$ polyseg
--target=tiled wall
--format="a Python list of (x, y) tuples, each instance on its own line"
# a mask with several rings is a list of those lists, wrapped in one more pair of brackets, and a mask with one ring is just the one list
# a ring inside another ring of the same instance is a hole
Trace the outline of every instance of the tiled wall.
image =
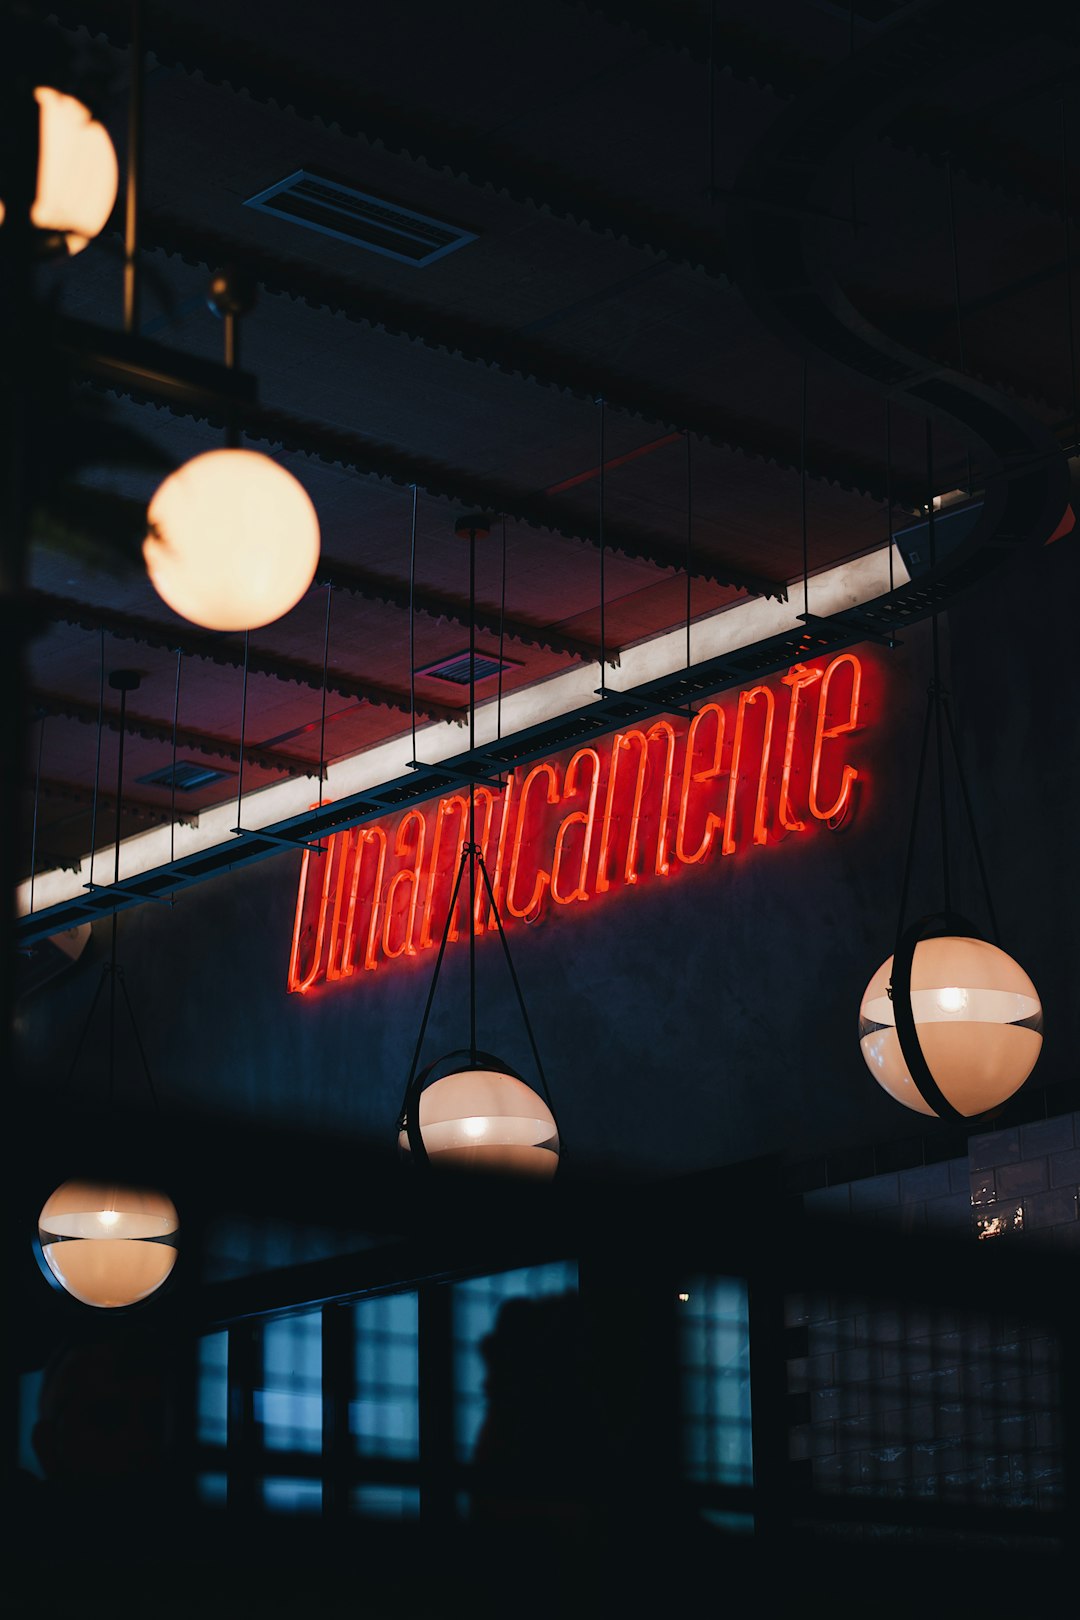
[(804, 1193), (804, 1207), (809, 1213), (873, 1219), (903, 1231), (944, 1230), (960, 1233), (971, 1230), (978, 1239), (1025, 1234), (1060, 1245), (1080, 1246), (1080, 1111), (970, 1137), (968, 1157), (899, 1170)]
[[(1060, 1508), (1063, 1498), (1061, 1389), (1057, 1342), (1041, 1324), (1002, 1316), (890, 1307), (886, 1301), (821, 1295), (789, 1299), (790, 1458), (817, 1493), (1041, 1510)], [(1080, 1112), (970, 1137), (968, 1157), (891, 1172), (805, 1193), (806, 1211), (885, 1223), (902, 1231), (946, 1230), (978, 1240), (1003, 1238), (1072, 1248), (1080, 1244)], [(871, 1536), (887, 1529), (871, 1515), (865, 1524), (849, 1520), (847, 1533)]]

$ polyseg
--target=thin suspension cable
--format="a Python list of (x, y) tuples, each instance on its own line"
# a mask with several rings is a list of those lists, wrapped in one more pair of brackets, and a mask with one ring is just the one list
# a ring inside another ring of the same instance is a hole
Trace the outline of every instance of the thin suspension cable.
[(132, 1003), (126, 985), (123, 969), (118, 967), (114, 975), (118, 979), (128, 1013), (141, 1063), (155, 1109), (160, 1111), (160, 1104)]
[(685, 568), (686, 620), (686, 667), (688, 671), (691, 667), (692, 570), (693, 514), (693, 484), (692, 451), (690, 429), (685, 429), (686, 451), (686, 479), (687, 483), (686, 504), (686, 516), (687, 522)]
[[(849, 173), (849, 192), (853, 236), (858, 234), (857, 210), (856, 158), (853, 152)], [(856, 45), (856, 33), (855, 0), (849, 0), (849, 25), (848, 34), (849, 60), (854, 56)]]
[(556, 1118), (543, 1066), (523, 995), (513, 962), (504, 928), (494, 894), (492, 883), (486, 864), (481, 857), (479, 861), (480, 870), (490, 902), (507, 964), (545, 1098), (554, 1118)]
[[(939, 613), (936, 607), (932, 615), (932, 685), (934, 700), (942, 869), (945, 912), (951, 911), (951, 898), (946, 790), (944, 764), (944, 739), (941, 713), (942, 685), (941, 681)], [(926, 468), (928, 499), (928, 545), (931, 575), (936, 565), (936, 543), (934, 505), (933, 427), (929, 418), (926, 423)]]
[(463, 847), (457, 870), (429, 988), (405, 1093), (404, 1113), (410, 1089), (417, 1073), (424, 1041), (449, 935), (450, 928), (466, 864), (470, 857), (469, 851)]
[(319, 785), (319, 810), (323, 807), (325, 777), (326, 773), (326, 750), (325, 746), (328, 672), (328, 655), (332, 598), (334, 589), (332, 580), (328, 580), (326, 588), (326, 609), (325, 613), (320, 732)]
[(504, 515), (501, 520), (502, 540), (500, 613), (499, 630), (499, 661), (496, 716), (497, 724), (497, 739), (501, 741), (501, 717), (503, 681), (507, 565), (507, 548), (506, 519)]
[(890, 594), (895, 590), (894, 567), (893, 494), (892, 416), (891, 411), (891, 399), (886, 399), (886, 492), (888, 548), (889, 588)]
[(176, 782), (178, 747), (178, 721), (180, 697), (181, 671), (183, 653), (181, 648), (177, 648), (177, 658), (174, 697), (174, 707), (172, 737), (172, 766), (170, 804), (170, 864), (174, 864), (175, 858), (176, 794)]
[(97, 834), (97, 822), (100, 782), (101, 750), (104, 721), (105, 653), (105, 634), (103, 626), (100, 631), (99, 698), (94, 783), (91, 817), (91, 844), (88, 888), (92, 890), (94, 886), (94, 868)]
[(409, 591), (409, 659), (411, 750), (411, 765), (416, 766), (418, 762), (416, 757), (415, 642), (415, 584), (416, 560), (417, 504), (418, 496), (417, 485), (413, 482), (410, 535)]
[(994, 944), (1000, 944), (1000, 938), (997, 917), (992, 897), (987, 871), (978, 837), (973, 806), (964, 773), (950, 706), (947, 698), (942, 698), (941, 703), (951, 744), (963, 801), (991, 925)]
[(1060, 106), (1062, 185), (1062, 208), (1064, 232), (1064, 249), (1066, 292), (1066, 322), (1072, 422), (1072, 446), (1074, 454), (1080, 453), (1080, 404), (1078, 398), (1077, 370), (1075, 345), (1068, 176), (1068, 135), (1065, 102), (1063, 97)]
[(913, 864), (919, 812), (923, 790), (929, 738), (935, 703), (933, 689), (928, 689), (922, 734), (919, 760), (902, 884), (894, 955), (898, 952), (906, 917), (911, 875)]
[(800, 480), (804, 615), (809, 617), (808, 578), (809, 565), (808, 542), (807, 479), (807, 391), (808, 365), (804, 359), (802, 371), (800, 450)]
[(143, 38), (143, 0), (132, 0), (131, 11), (130, 74), (128, 115), (128, 146), (126, 170), (123, 287), (123, 328), (128, 334), (137, 332), (139, 317), (138, 219), (143, 149), (143, 100), (145, 69), (145, 54)]
[(600, 662), (601, 696), (606, 696), (606, 593), (605, 560), (605, 431), (606, 403), (602, 396), (597, 399), (600, 408), (599, 427), (599, 535), (600, 605)]
[(31, 854), (30, 893), (29, 905), (30, 913), (34, 913), (34, 890), (36, 871), (36, 857), (43, 747), (47, 715), (42, 711), (40, 718), (35, 780), (32, 831)]
[[(470, 1052), (473, 1065), (477, 1063), (476, 1016), (476, 865), (475, 822), (476, 780), (470, 780), (469, 789), (469, 929), (470, 1015)], [(476, 705), (475, 678), (476, 608), (476, 525), (469, 529), (469, 590), (470, 612), (469, 669), (469, 746), (471, 759), (475, 752), (475, 711)]]
[(708, 35), (707, 81), (707, 195), (711, 199), (716, 198), (715, 82), (715, 37), (716, 7), (715, 0), (710, 0)]
[[(115, 822), (113, 886), (118, 886), (120, 878), (120, 856), (122, 827), (123, 773), (126, 718), (127, 686), (121, 685)], [(115, 1092), (116, 1000), (118, 908), (114, 907), (111, 918), (109, 1030), (108, 1058), (109, 1062), (109, 1106), (113, 1105)]]
[(244, 631), (244, 645), (241, 720), (239, 747), (238, 791), (237, 800), (237, 824), (233, 831), (238, 834), (242, 832), (242, 808), (246, 730), (246, 721), (248, 690), (249, 658), (249, 630)]
[[(946, 170), (947, 174), (948, 206), (953, 276), (954, 303), (957, 341), (958, 366), (961, 373), (966, 374), (958, 243), (958, 235), (955, 202), (953, 169), (951, 155), (947, 160)], [(970, 445), (966, 450), (968, 494), (972, 493), (973, 479)]]

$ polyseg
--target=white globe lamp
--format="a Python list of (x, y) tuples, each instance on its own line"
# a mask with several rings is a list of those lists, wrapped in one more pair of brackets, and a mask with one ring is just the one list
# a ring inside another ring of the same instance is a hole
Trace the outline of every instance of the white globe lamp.
[(560, 1147), (558, 1129), (549, 1105), (519, 1077), (486, 1054), (477, 1053), (474, 1060), (424, 1087), (424, 1075), (412, 1090), (411, 1102), (416, 1118), (410, 1122), (409, 1105), (399, 1126), (399, 1150), (411, 1159), (422, 1159), (429, 1167), (488, 1173), (549, 1181), (558, 1169)]
[[(872, 1075), (892, 1098), (920, 1114), (972, 1119), (996, 1110), (1027, 1081), (1042, 1048), (1042, 1009), (1038, 994), (1026, 972), (1000, 948), (979, 938), (958, 933), (936, 934), (911, 939), (926, 927), (920, 923), (899, 946), (900, 971), (895, 971), (891, 955), (872, 977), (861, 1002), (859, 1035), (861, 1051)], [(904, 984), (904, 963), (909, 962), (908, 984)], [(910, 1017), (901, 1000), (906, 994)]]
[(225, 631), (251, 630), (278, 620), (298, 602), (312, 583), (320, 554), (319, 522), (313, 503), (301, 484), (285, 469), (264, 454), (246, 449), (224, 448), (197, 455), (168, 476), (156, 491), (148, 510), (149, 532), (142, 548), (149, 577), (159, 596), (180, 616), (204, 628)]
[[(36, 192), (30, 215), (33, 226), (55, 239), (55, 245), (70, 255), (79, 254), (104, 227), (112, 211), (118, 190), (118, 164), (109, 134), (80, 100), (45, 85), (33, 91), (39, 110), (39, 150)], [(4, 204), (0, 200), (0, 224), (4, 217)]]
[(58, 1286), (85, 1305), (106, 1309), (131, 1306), (153, 1295), (169, 1278), (176, 1261), (179, 1223), (176, 1208), (167, 1195), (154, 1191), (71, 1179), (58, 1187), (43, 1206), (38, 1221), (38, 1242), (45, 1265)]

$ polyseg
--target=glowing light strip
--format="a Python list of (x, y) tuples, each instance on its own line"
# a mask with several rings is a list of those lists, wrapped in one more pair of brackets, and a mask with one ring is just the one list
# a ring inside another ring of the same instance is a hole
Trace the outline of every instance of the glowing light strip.
[[(170, 836), (175, 836), (175, 859), (240, 846), (234, 832), (236, 807), (233, 801), (200, 812), (195, 825), (157, 826), (122, 841), (120, 871), (125, 879), (171, 866)], [(798, 603), (751, 597), (694, 622), (695, 654), (701, 662), (735, 652), (768, 637), (799, 629)], [(592, 664), (576, 666), (502, 697), (502, 733), (505, 738), (583, 707), (595, 700), (596, 670)], [(882, 548), (813, 576), (814, 613), (821, 617), (842, 613), (885, 593), (889, 587), (888, 548)], [(323, 793), (327, 800), (344, 799), (407, 775), (412, 743), (408, 732), (331, 765)], [(680, 672), (685, 666), (685, 625), (621, 651), (618, 686), (627, 689)], [(243, 801), (243, 824), (250, 833), (305, 815), (311, 804), (311, 783), (303, 778), (293, 778), (250, 793)], [(77, 871), (59, 870), (38, 874), (34, 883), (35, 913), (84, 896), (89, 882), (90, 855), (85, 856)], [(461, 726), (443, 722), (417, 728), (418, 750), (424, 760), (434, 765), (463, 751)], [(496, 705), (494, 700), (477, 707), (476, 740), (481, 748), (496, 738)], [(20, 885), (15, 898), (19, 916), (30, 914), (30, 880)], [(899, 552), (893, 547), (894, 582), (901, 586), (910, 578)], [(497, 896), (502, 875), (501, 852), (495, 884)]]

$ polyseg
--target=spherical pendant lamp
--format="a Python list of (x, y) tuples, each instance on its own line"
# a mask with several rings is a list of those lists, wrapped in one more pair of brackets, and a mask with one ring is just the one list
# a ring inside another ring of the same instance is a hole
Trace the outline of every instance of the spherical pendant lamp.
[[(31, 224), (54, 237), (57, 246), (71, 255), (81, 252), (103, 228), (112, 212), (118, 189), (118, 164), (109, 134), (80, 100), (44, 85), (33, 92), (39, 108), (39, 152), (36, 195), (31, 209)], [(4, 204), (0, 200), (0, 224), (4, 217)]]
[[(398, 1129), (400, 1152), (435, 1168), (485, 1172), (549, 1181), (558, 1169), (560, 1145), (556, 1122), (548, 1104), (513, 1071), (488, 1053), (453, 1054), (427, 1070), (412, 1087), (412, 1098)], [(455, 1064), (447, 1074), (427, 1084), (435, 1068)]]
[(100, 1308), (127, 1307), (151, 1296), (171, 1275), (177, 1256), (178, 1215), (173, 1202), (161, 1192), (71, 1179), (60, 1186), (45, 1203), (38, 1220), (38, 1238), (43, 1259), (60, 1287), (84, 1304)]
[(861, 1001), (859, 1033), (862, 1055), (876, 1081), (897, 1101), (923, 1115), (974, 1118), (998, 1108), (1025, 1083), (1037, 1060), (1042, 1046), (1042, 1009), (1037, 991), (1025, 971), (1001, 949), (967, 932), (952, 931), (960, 919), (926, 919), (907, 932), (896, 952), (874, 974)]
[(193, 623), (212, 630), (234, 631), (254, 629), (280, 618), (298, 602), (312, 582), (320, 553), (319, 523), (313, 503), (300, 483), (285, 469), (260, 452), (227, 447), (193, 457), (163, 481), (151, 501), (148, 513), (149, 531), (143, 549), (148, 574), (158, 594), (176, 613)]

